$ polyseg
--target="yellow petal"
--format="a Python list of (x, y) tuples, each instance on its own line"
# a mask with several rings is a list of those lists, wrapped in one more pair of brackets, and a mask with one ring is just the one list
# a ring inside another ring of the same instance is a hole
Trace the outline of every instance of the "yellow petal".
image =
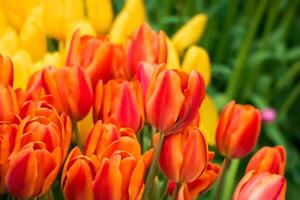
[(44, 28), (43, 27), (41, 19), (42, 15), (42, 7), (38, 7), (33, 10), (32, 10), (31, 14), (27, 19), (22, 28), (20, 32), (20, 37), (21, 47), (29, 53), (33, 61), (35, 61), (41, 59), (47, 51), (47, 41)]
[(180, 69), (180, 61), (178, 53), (174, 46), (172, 42), (168, 37), (167, 40), (168, 55), (167, 62), (167, 68), (172, 69)]
[(7, 24), (4, 13), (2, 6), (3, 7), (0, 3), (0, 37), (1, 37), (3, 33), (4, 33), (7, 26)]
[(32, 61), (30, 55), (24, 50), (20, 50), (12, 57), (12, 61), (14, 66), (14, 88), (20, 88), (25, 89), (29, 78), (31, 74), (31, 73)]
[(73, 25), (72, 27), (70, 26), (68, 31), (67, 32), (66, 39), (67, 37), (67, 43), (71, 41), (72, 36), (75, 30), (80, 29), (80, 35), (87, 35), (96, 36), (96, 32), (94, 28), (91, 23), (85, 20), (81, 20), (83, 21), (80, 21), (74, 24)]
[[(65, 28), (66, 26), (65, 34), (67, 34), (67, 31), (73, 28), (75, 24), (76, 24), (84, 19), (84, 8), (83, 1), (81, 0), (65, 0), (65, 7), (64, 11), (65, 15), (64, 22)], [(57, 25), (58, 27), (60, 26), (58, 25)]]
[(87, 14), (89, 20), (94, 27), (97, 32), (97, 33), (102, 34), (107, 33), (110, 27), (113, 20), (113, 13), (112, 4), (111, 0), (86, 0)]
[(82, 120), (78, 122), (78, 127), (79, 133), (81, 144), (84, 144), (85, 141), (87, 136), (89, 133), (93, 125), (93, 120), (92, 109), (87, 116)]
[(3, 34), (0, 38), (0, 54), (11, 57), (16, 53), (20, 46), (20, 43), (19, 38), (15, 30), (11, 28), (6, 28), (5, 32)]
[(118, 16), (117, 16), (112, 25), (112, 27), (110, 31), (110, 38), (112, 42), (117, 43), (123, 43), (129, 35), (130, 35), (141, 25), (145, 22), (146, 18), (145, 6), (144, 5), (143, 0), (126, 0), (125, 4), (122, 10)]
[(199, 110), (200, 114), (200, 127), (201, 131), (205, 134), (207, 141), (209, 145), (215, 145), (215, 135), (218, 122), (218, 112), (216, 107), (214, 103), (212, 98), (208, 96), (206, 96)]
[(207, 20), (207, 16), (204, 14), (198, 14), (192, 18), (185, 24), (173, 35), (172, 40), (178, 52), (181, 52), (186, 48), (198, 41), (201, 37), (205, 29), (206, 24)]
[(204, 48), (196, 46), (193, 46), (189, 48), (186, 53), (182, 64), (182, 69), (187, 72), (191, 72), (192, 70), (196, 70), (201, 74), (204, 79), (206, 85), (208, 85), (210, 83), (211, 77), (211, 65), (208, 53), (207, 52)]
[(41, 60), (35, 63), (33, 69), (32, 73), (39, 71), (48, 66), (61, 67), (63, 66), (63, 61), (59, 52), (52, 52), (54, 53), (49, 53), (45, 54), (44, 58)]

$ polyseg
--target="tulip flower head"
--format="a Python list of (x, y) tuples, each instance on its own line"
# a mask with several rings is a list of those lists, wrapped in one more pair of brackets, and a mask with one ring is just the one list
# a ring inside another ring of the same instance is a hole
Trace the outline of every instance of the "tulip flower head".
[(0, 55), (0, 85), (6, 86), (10, 85), (12, 88), (13, 84), (13, 80), (14, 76), (13, 71), (13, 65), (11, 59), (7, 57), (2, 57), (1, 53)]

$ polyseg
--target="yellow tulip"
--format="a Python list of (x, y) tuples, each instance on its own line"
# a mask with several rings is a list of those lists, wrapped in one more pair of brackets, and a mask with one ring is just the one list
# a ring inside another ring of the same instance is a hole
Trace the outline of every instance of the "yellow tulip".
[(182, 64), (182, 68), (184, 71), (189, 72), (193, 70), (197, 70), (202, 76), (204, 79), (206, 85), (208, 85), (210, 83), (211, 77), (211, 65), (208, 53), (207, 52), (204, 48), (196, 46), (191, 46), (187, 51), (184, 57), (183, 63)]
[[(84, 7), (83, 0), (65, 0), (65, 8), (64, 12), (65, 14), (64, 19), (64, 23), (65, 29), (66, 27), (65, 34), (66, 34), (69, 29), (70, 31), (70, 28), (73, 28), (75, 24), (84, 19)], [(56, 26), (59, 27), (59, 25)]]
[(12, 58), (12, 60), (14, 67), (14, 88), (20, 88), (25, 89), (29, 78), (31, 74), (32, 61), (30, 56), (27, 51), (23, 50), (19, 50)]
[(218, 122), (218, 112), (216, 107), (214, 103), (212, 98), (208, 96), (206, 96), (201, 106), (199, 111), (200, 113), (200, 128), (204, 133), (206, 137), (208, 144), (213, 145), (215, 145), (215, 135)]
[(146, 18), (145, 6), (144, 5), (143, 0), (126, 0), (125, 4), (122, 10), (118, 16), (117, 16), (112, 25), (110, 32), (110, 38), (112, 42), (117, 43), (124, 43), (124, 42), (128, 36), (132, 34), (135, 30), (145, 22)]
[(20, 32), (20, 37), (21, 47), (25, 50), (30, 54), (33, 61), (36, 61), (42, 58), (47, 51), (47, 40), (41, 19), (42, 13), (42, 7), (38, 7), (33, 10), (31, 14), (27, 19), (22, 28)]
[(180, 69), (180, 61), (178, 53), (174, 46), (172, 42), (168, 37), (167, 40), (168, 55), (167, 60), (167, 67), (170, 69)]
[(39, 61), (34, 64), (32, 73), (39, 71), (48, 66), (61, 67), (65, 64), (64, 63), (59, 52), (54, 52), (50, 53), (50, 52), (44, 55), (43, 59)]
[(6, 20), (2, 6), (1, 4), (0, 6), (0, 37), (1, 37), (3, 33), (4, 33), (7, 26), (7, 24)]
[(113, 11), (112, 4), (111, 0), (86, 0), (87, 15), (89, 20), (97, 32), (97, 33), (102, 34), (103, 34), (107, 33), (110, 27), (113, 20)]
[(184, 25), (173, 35), (172, 40), (176, 48), (180, 53), (186, 48), (198, 41), (201, 37), (205, 29), (206, 24), (207, 20), (207, 16), (204, 14), (198, 14), (192, 18)]
[(19, 38), (15, 30), (11, 28), (6, 28), (3, 34), (0, 38), (0, 54), (11, 57), (16, 53), (20, 46), (20, 43)]

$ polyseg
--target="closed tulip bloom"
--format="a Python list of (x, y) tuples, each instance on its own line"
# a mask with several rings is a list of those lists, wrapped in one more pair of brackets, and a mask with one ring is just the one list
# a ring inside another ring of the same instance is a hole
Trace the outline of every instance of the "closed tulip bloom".
[(70, 153), (65, 163), (62, 175), (61, 182), (62, 189), (65, 199), (74, 200), (83, 200), (81, 199), (89, 200), (93, 200), (93, 189), (92, 191), (93, 182), (99, 167), (99, 162), (95, 156), (88, 156), (82, 155), (79, 148), (75, 147)]
[(100, 79), (106, 82), (111, 79), (116, 72), (120, 66), (124, 66), (124, 62), (125, 54), (124, 50), (121, 46), (110, 43), (106, 37), (94, 37), (86, 35), (81, 37), (80, 36), (79, 30), (74, 32), (74, 33), (71, 41), (66, 63), (67, 66), (79, 65), (83, 67), (89, 76), (94, 87)]
[(13, 123), (8, 122), (0, 121), (0, 195), (2, 195), (5, 191), (6, 193), (5, 178), (6, 174), (9, 164), (8, 159), (10, 155), (13, 150), (15, 143), (15, 139), (18, 125)]
[(14, 76), (13, 71), (13, 65), (11, 59), (7, 57), (2, 57), (1, 53), (0, 55), (0, 85), (6, 86), (10, 85), (12, 88), (13, 84), (13, 80)]
[(203, 173), (207, 165), (208, 155), (208, 149), (206, 141), (203, 135), (198, 128), (193, 127), (189, 127), (184, 131), (175, 133), (165, 137), (161, 152), (159, 159), (159, 164), (161, 169), (168, 178), (168, 179), (178, 183), (179, 182), (189, 183), (193, 181)]
[(283, 146), (269, 147), (265, 146), (255, 153), (248, 163), (246, 170), (246, 173), (252, 170), (254, 170), (258, 173), (265, 172), (269, 172), (273, 174), (278, 174), (283, 175), (285, 170), (286, 160), (286, 154), (285, 150)]
[(6, 176), (6, 185), (9, 192), (14, 196), (18, 198), (25, 199), (29, 198), (43, 195), (47, 191), (48, 191), (52, 184), (55, 180), (58, 174), (62, 160), (61, 159), (61, 148), (58, 146), (50, 151), (49, 152), (46, 146), (46, 143), (37, 141), (33, 141), (25, 145), (16, 153), (10, 156), (9, 161), (10, 162)]
[(146, 112), (149, 122), (159, 130), (163, 132), (163, 134), (168, 135), (174, 132), (180, 131), (184, 129), (193, 121), (197, 114), (195, 111), (199, 109), (201, 103), (205, 96), (205, 85), (203, 80), (201, 76), (197, 71), (193, 71), (189, 74), (182, 72), (175, 71), (169, 70), (165, 70), (152, 77), (152, 78), (149, 84), (146, 101)]
[(70, 116), (73, 121), (79, 121), (83, 118), (88, 114), (93, 102), (93, 92), (91, 83), (89, 77), (81, 67), (78, 66), (74, 67), (65, 67), (57, 69), (51, 68), (47, 68), (43, 70), (42, 77), (42, 84), (47, 94), (49, 94), (55, 97), (59, 104), (58, 110), (64, 112)]
[(12, 121), (15, 117), (14, 115), (19, 113), (19, 108), (18, 101), (16, 93), (10, 86), (6, 87), (0, 85), (0, 111), (1, 109), (0, 116), (0, 121)]
[(147, 24), (143, 24), (135, 33), (130, 40), (127, 49), (127, 54), (126, 63), (128, 72), (127, 73), (129, 78), (135, 77), (138, 70), (138, 66), (141, 61), (157, 64), (166, 63), (167, 61), (167, 47), (166, 38), (165, 34), (161, 31), (157, 33), (151, 29), (151, 27)]
[(261, 117), (260, 113), (257, 109), (250, 105), (244, 105), (236, 104), (233, 100), (224, 107), (224, 108), (221, 114), (218, 125), (216, 135), (216, 142), (218, 150), (222, 155), (229, 159), (234, 158), (241, 158), (247, 156), (252, 150), (255, 146), (257, 142), (259, 136), (261, 124)]
[(287, 183), (285, 178), (281, 175), (276, 174), (272, 174), (268, 172), (265, 172), (257, 174), (254, 170), (247, 172), (237, 186), (234, 192), (233, 198), (231, 199), (236, 200), (259, 200), (270, 199), (283, 200), (285, 199), (285, 195)]
[(130, 151), (117, 150), (112, 152), (109, 157), (103, 158), (101, 164), (100, 169), (97, 174), (93, 185), (94, 197), (96, 200), (104, 198), (108, 200), (118, 199), (122, 200), (129, 199), (141, 199), (144, 189), (144, 177), (146, 173), (147, 168), (150, 163), (152, 158), (153, 150), (148, 151), (143, 155), (135, 155)]
[[(116, 80), (111, 80), (105, 85), (101, 88), (97, 87), (95, 94), (95, 99), (98, 100), (97, 96), (102, 96), (102, 100), (94, 102), (94, 122), (100, 119), (107, 123), (113, 123), (120, 127), (126, 127), (134, 129), (137, 133), (143, 127), (144, 117), (144, 104), (143, 100), (141, 84), (137, 81), (130, 82), (126, 81)], [(102, 103), (101, 108), (99, 105)]]

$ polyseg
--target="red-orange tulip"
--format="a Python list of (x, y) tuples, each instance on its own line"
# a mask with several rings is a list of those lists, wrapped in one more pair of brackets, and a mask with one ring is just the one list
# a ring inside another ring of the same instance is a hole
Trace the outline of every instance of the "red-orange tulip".
[(281, 175), (276, 174), (272, 174), (268, 172), (264, 172), (258, 174), (253, 170), (247, 173), (242, 179), (239, 183), (236, 188), (233, 196), (233, 200), (262, 200), (269, 199), (280, 200), (284, 200), (285, 198), (286, 186), (286, 179)]
[(95, 87), (97, 83), (100, 79), (106, 82), (119, 74), (123, 74), (119, 69), (124, 68), (125, 62), (125, 54), (124, 50), (121, 46), (110, 43), (106, 37), (94, 37), (86, 35), (81, 37), (80, 36), (79, 30), (74, 32), (71, 42), (70, 47), (67, 58), (66, 65), (69, 66), (80, 65), (85, 69), (91, 80), (92, 85)]
[(1, 53), (0, 55), (0, 85), (7, 86), (9, 86), (8, 85), (12, 87), (13, 85), (13, 76), (14, 78), (13, 69), (13, 65), (10, 59), (11, 58), (6, 57), (2, 57)]
[(88, 113), (92, 105), (93, 101), (93, 92), (90, 80), (88, 76), (82, 68), (77, 66), (72, 67), (65, 67), (58, 69), (52, 68), (50, 67), (43, 70), (42, 77), (42, 84), (45, 89), (46, 93), (54, 96), (58, 103), (58, 110), (64, 112), (70, 116), (73, 120), (78, 121), (84, 118)]
[(177, 182), (181, 182), (188, 183), (193, 181), (199, 177), (203, 173), (206, 168), (208, 160), (208, 149), (207, 144), (205, 138), (198, 128), (194, 127), (189, 127), (184, 131), (175, 133), (165, 137), (159, 159), (159, 164), (161, 169), (168, 178), (170, 180)]
[(254, 154), (254, 155), (250, 160), (247, 166), (246, 171), (247, 172), (254, 170), (258, 173), (265, 172), (269, 172), (273, 174), (279, 174), (283, 175), (285, 170), (286, 158), (286, 154), (285, 150), (283, 146), (278, 146), (274, 147), (264, 147)]
[(165, 70), (152, 77), (152, 78), (149, 84), (146, 101), (146, 108), (147, 118), (151, 124), (166, 135), (183, 130), (193, 121), (197, 114), (196, 110), (198, 110), (205, 95), (205, 84), (199, 72), (193, 71), (189, 74), (170, 70)]
[(152, 158), (153, 150), (146, 152), (143, 156), (139, 155), (135, 155), (130, 151), (117, 150), (112, 152), (109, 157), (106, 157), (102, 159), (100, 170), (98, 172), (95, 179), (93, 189), (94, 193), (94, 197), (96, 200), (101, 199), (105, 199), (109, 200), (118, 199), (122, 200), (131, 199), (141, 199), (144, 189), (144, 177), (146, 173), (146, 170)]
[(106, 85), (102, 86), (102, 82), (99, 82), (96, 88), (95, 95), (94, 110), (94, 122), (100, 119), (107, 123), (113, 123), (120, 127), (126, 127), (134, 129), (137, 133), (143, 126), (144, 120), (144, 105), (143, 101), (142, 90), (140, 82), (136, 81), (131, 82), (118, 80), (110, 80)]
[(127, 72), (128, 76), (132, 78), (135, 77), (137, 72), (139, 63), (143, 61), (157, 64), (166, 63), (167, 59), (167, 49), (166, 38), (165, 34), (161, 31), (157, 33), (151, 29), (151, 27), (147, 24), (143, 24), (136, 32), (132, 37), (129, 42), (127, 49), (127, 60), (126, 58)]
[(243, 105), (237, 104), (233, 101), (232, 101), (226, 105), (223, 110), (220, 117), (216, 133), (216, 142), (218, 150), (222, 155), (229, 159), (234, 158), (240, 158), (244, 157), (250, 153), (255, 146), (257, 142), (259, 136), (261, 124), (261, 116), (259, 111), (250, 105)]
[(8, 159), (12, 151), (13, 151), (17, 129), (17, 124), (6, 122), (0, 121), (0, 195), (2, 195), (6, 190), (5, 181), (5, 177), (8, 167), (8, 163), (9, 165)]
[(99, 167), (99, 162), (95, 156), (88, 156), (82, 155), (78, 147), (75, 147), (70, 153), (65, 163), (62, 175), (61, 182), (62, 190), (64, 194), (65, 199), (70, 200), (93, 200), (93, 181), (95, 177)]
[(7, 87), (0, 85), (0, 112), (0, 121), (12, 121), (15, 117), (14, 115), (19, 113), (19, 105), (16, 92), (9, 86)]

